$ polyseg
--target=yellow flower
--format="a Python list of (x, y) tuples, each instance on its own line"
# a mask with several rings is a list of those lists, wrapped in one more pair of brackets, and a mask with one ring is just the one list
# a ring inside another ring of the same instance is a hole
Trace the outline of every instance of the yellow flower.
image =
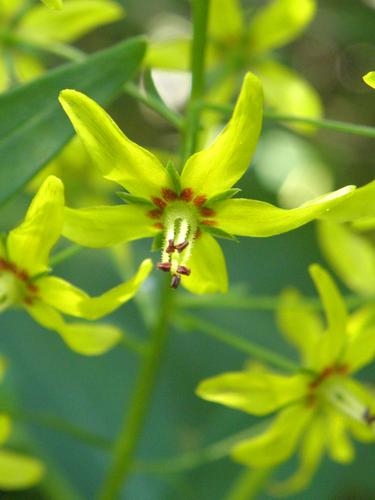
[[(41, 74), (44, 70), (43, 64), (37, 56), (34, 51), (42, 50), (59, 53), (61, 47), (78, 39), (96, 27), (110, 23), (123, 17), (124, 11), (117, 2), (110, 0), (65, 0), (63, 10), (50, 10), (41, 5), (36, 5), (29, 8), (27, 0), (2, 0), (0, 4), (0, 91), (5, 90), (11, 85), (13, 79), (23, 82), (34, 78)], [(45, 0), (46, 5), (57, 8), (62, 6), (62, 0)]]
[(251, 368), (245, 371), (226, 373), (201, 382), (197, 390), (198, 395), (204, 399), (216, 402), (259, 416), (277, 412), (272, 422), (265, 431), (237, 444), (231, 452), (235, 460), (254, 468), (268, 468), (284, 462), (298, 449), (300, 456), (300, 467), (292, 477), (274, 488), (279, 493), (291, 493), (303, 489), (311, 479), (325, 452), (334, 460), (340, 463), (350, 462), (355, 457), (350, 435), (364, 442), (375, 441), (375, 395), (350, 376), (375, 359), (375, 311), (364, 308), (348, 316), (344, 301), (329, 274), (318, 265), (312, 265), (310, 272), (320, 296), (326, 317), (326, 327), (316, 312), (304, 303), (299, 293), (291, 289), (282, 295), (278, 316), (279, 326), (288, 340), (299, 350), (305, 370), (292, 375), (282, 375), (267, 369), (261, 370)]
[(374, 71), (367, 73), (363, 78), (366, 84), (375, 89), (375, 71)]
[(172, 286), (177, 287), (180, 282), (190, 291), (196, 293), (227, 292), (227, 275), (224, 257), (220, 247), (213, 237), (233, 238), (233, 235), (263, 237), (279, 234), (298, 227), (323, 214), (351, 194), (352, 187), (348, 187), (310, 201), (295, 209), (284, 210), (260, 201), (245, 199), (231, 199), (238, 190), (231, 188), (242, 176), (248, 168), (256, 146), (262, 123), (262, 90), (259, 80), (249, 72), (245, 79), (231, 119), (222, 132), (209, 147), (195, 154), (188, 159), (180, 175), (171, 165), (164, 166), (154, 155), (128, 139), (100, 106), (86, 96), (73, 90), (62, 91), (60, 101), (92, 158), (106, 179), (116, 182), (130, 192), (121, 194), (129, 204), (123, 205), (95, 207), (80, 210), (66, 209), (63, 235), (84, 246), (103, 247), (146, 237), (156, 236), (162, 247), (159, 269), (172, 273)]
[(59, 239), (63, 224), (64, 202), (63, 185), (58, 178), (50, 176), (45, 181), (31, 203), (23, 223), (11, 231), (6, 239), (0, 240), (0, 313), (11, 307), (22, 307), (39, 323), (45, 328), (58, 332), (70, 348), (82, 354), (93, 355), (104, 353), (118, 343), (122, 335), (121, 331), (116, 327), (108, 324), (76, 323), (66, 323), (61, 313), (89, 320), (96, 320), (108, 314), (133, 297), (142, 283), (151, 271), (152, 265), (150, 260), (144, 260), (135, 276), (127, 282), (121, 284), (97, 297), (89, 297), (85, 292), (59, 277), (49, 275), (50, 269), (48, 265), (50, 251)]

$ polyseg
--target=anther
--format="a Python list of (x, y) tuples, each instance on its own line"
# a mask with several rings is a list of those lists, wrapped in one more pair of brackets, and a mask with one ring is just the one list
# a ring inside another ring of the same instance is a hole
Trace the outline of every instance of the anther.
[(185, 241), (177, 245), (175, 245), (175, 249), (180, 253), (189, 245), (189, 241), (185, 240)]
[(171, 281), (171, 287), (175, 289), (177, 289), (181, 281), (181, 277), (182, 276), (174, 274)]
[(168, 241), (168, 245), (165, 251), (168, 253), (173, 253), (176, 249), (174, 242), (172, 239), (169, 239)]
[(177, 272), (182, 275), (189, 276), (191, 274), (191, 270), (185, 266), (181, 265), (177, 267)]
[(158, 269), (165, 272), (169, 272), (171, 268), (171, 264), (169, 262), (165, 262), (163, 263), (158, 263), (157, 266)]

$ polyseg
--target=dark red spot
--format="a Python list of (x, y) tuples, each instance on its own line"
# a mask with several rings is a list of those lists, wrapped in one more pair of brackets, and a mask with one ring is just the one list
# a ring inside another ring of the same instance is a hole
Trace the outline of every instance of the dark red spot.
[(178, 265), (177, 271), (179, 274), (189, 276), (191, 274), (191, 270), (185, 266), (181, 265), (179, 267)]
[(195, 239), (196, 240), (200, 238), (202, 234), (201, 230), (198, 228), (196, 232), (194, 237)]
[(193, 202), (197, 207), (201, 207), (207, 200), (207, 197), (204, 195), (199, 195), (195, 197)]
[(171, 287), (175, 289), (178, 288), (179, 285), (181, 281), (181, 276), (179, 275), (173, 275), (171, 282)]
[(217, 214), (216, 213), (213, 209), (206, 207), (201, 207), (200, 210), (201, 215), (205, 217), (213, 217)]
[(346, 365), (335, 365), (327, 367), (326, 367), (309, 385), (310, 389), (315, 389), (324, 381), (329, 377), (335, 374), (346, 374), (348, 371), (348, 366)]
[(173, 201), (177, 199), (177, 194), (172, 190), (168, 188), (162, 188), (162, 190), (161, 190), (163, 198), (167, 201)]
[(165, 201), (158, 197), (152, 197), (152, 202), (161, 209), (163, 210), (166, 206), (167, 205)]
[(193, 192), (192, 188), (184, 188), (181, 193), (180, 195), (180, 199), (186, 201), (186, 202), (190, 202), (192, 200), (193, 196)]
[(159, 222), (154, 224), (153, 223), (153, 227), (155, 227), (157, 229), (163, 230), (164, 226), (163, 223)]
[(38, 291), (38, 287), (33, 283), (28, 283), (27, 286), (28, 289), (31, 293), (36, 294)]
[(162, 216), (163, 212), (162, 210), (158, 209), (155, 209), (148, 211), (147, 215), (151, 218), (154, 219), (158, 219)]
[(33, 303), (33, 298), (31, 297), (25, 297), (24, 299), (24, 303), (28, 305), (32, 305)]
[(21, 280), (22, 281), (26, 282), (29, 278), (28, 273), (26, 271), (22, 270), (17, 270), (16, 274), (17, 278)]
[(164, 262), (166, 263), (158, 263), (157, 266), (158, 269), (163, 271), (165, 272), (169, 272), (171, 268), (171, 264), (168, 262)]
[(168, 242), (168, 247), (167, 245), (166, 252), (169, 253), (173, 253), (176, 249), (175, 244), (174, 246), (174, 242), (171, 238)]
[(177, 245), (175, 245), (175, 249), (180, 253), (189, 245), (189, 241), (185, 240), (185, 241)]
[(6, 269), (6, 265), (7, 265), (6, 261), (4, 259), (0, 258), (0, 270), (2, 270)]

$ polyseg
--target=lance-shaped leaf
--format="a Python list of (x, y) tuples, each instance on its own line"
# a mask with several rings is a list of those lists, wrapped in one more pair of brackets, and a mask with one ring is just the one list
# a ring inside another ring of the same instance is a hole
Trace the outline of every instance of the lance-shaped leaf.
[(67, 142), (74, 133), (58, 102), (58, 94), (62, 89), (69, 87), (84, 91), (103, 104), (109, 102), (120, 90), (124, 82), (131, 78), (142, 60), (146, 46), (142, 39), (133, 39), (89, 57), (81, 62), (65, 65), (30, 83), (0, 96), (0, 205), (30, 180)]

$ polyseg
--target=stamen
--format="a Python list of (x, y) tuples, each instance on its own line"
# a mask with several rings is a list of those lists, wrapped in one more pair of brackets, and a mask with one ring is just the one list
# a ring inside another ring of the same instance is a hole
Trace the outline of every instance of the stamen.
[(175, 249), (180, 253), (189, 245), (189, 241), (185, 240), (185, 241), (179, 244), (175, 245)]
[(181, 275), (189, 276), (191, 274), (191, 270), (185, 266), (181, 265), (177, 267), (177, 272)]
[(177, 289), (180, 284), (181, 280), (181, 276), (176, 274), (172, 276), (171, 285), (172, 288)]
[(173, 253), (176, 249), (174, 242), (172, 239), (169, 239), (168, 241), (168, 245), (165, 251), (168, 253)]
[(158, 269), (165, 272), (169, 272), (171, 268), (171, 264), (168, 262), (164, 262), (162, 263), (158, 263), (157, 266)]

